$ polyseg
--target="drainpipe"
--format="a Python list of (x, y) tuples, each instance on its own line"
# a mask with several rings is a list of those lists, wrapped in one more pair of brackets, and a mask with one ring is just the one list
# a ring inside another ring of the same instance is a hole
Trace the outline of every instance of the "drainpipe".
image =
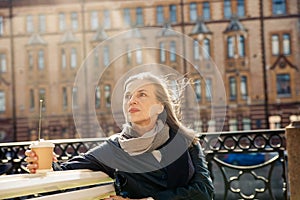
[(185, 25), (184, 18), (184, 4), (183, 0), (180, 1), (181, 15), (181, 31), (184, 36), (182, 40), (183, 50), (183, 72), (184, 76), (186, 76), (187, 70), (187, 64), (185, 58), (186, 54), (185, 43), (186, 45), (185, 38), (185, 32), (184, 23)]
[(269, 114), (268, 95), (268, 89), (266, 65), (265, 51), (265, 47), (264, 28), (264, 19), (263, 4), (263, 0), (260, 0), (260, 18), (261, 42), (261, 49), (262, 61), (263, 75), (263, 79), (264, 97), (264, 104), (265, 118), (265, 122), (266, 126), (265, 127), (266, 129), (270, 129), (269, 120)]
[(13, 26), (13, 5), (12, 1), (14, 0), (9, 0), (9, 18), (10, 24), (9, 22), (10, 37), (9, 35), (10, 41), (10, 51), (11, 63), (10, 61), (11, 67), (11, 75), (12, 93), (12, 117), (13, 135), (13, 141), (17, 141), (17, 129), (16, 110), (16, 95), (15, 76), (15, 64), (14, 59), (15, 61), (14, 50), (14, 45)]

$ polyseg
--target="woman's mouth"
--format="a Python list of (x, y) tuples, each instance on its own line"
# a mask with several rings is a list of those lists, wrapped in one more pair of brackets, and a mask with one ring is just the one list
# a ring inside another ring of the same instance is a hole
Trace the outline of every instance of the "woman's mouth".
[(127, 111), (130, 113), (135, 113), (141, 110), (138, 109), (136, 108), (131, 108)]

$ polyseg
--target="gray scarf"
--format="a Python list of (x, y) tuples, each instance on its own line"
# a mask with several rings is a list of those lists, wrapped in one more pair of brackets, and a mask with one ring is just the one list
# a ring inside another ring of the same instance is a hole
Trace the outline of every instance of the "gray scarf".
[(157, 150), (156, 149), (165, 143), (166, 143), (170, 136), (169, 135), (169, 127), (166, 123), (165, 125), (161, 120), (158, 120), (155, 127), (153, 129), (141, 136), (140, 136), (133, 130), (131, 126), (125, 126), (118, 140), (120, 145), (122, 149), (130, 155), (132, 156), (139, 155), (146, 152), (151, 152), (158, 161), (161, 161), (161, 153)]

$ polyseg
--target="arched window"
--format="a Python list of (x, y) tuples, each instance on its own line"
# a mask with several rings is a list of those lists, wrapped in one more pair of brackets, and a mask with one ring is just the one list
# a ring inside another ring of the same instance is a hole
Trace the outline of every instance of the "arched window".
[(172, 62), (176, 61), (176, 42), (175, 41), (171, 41), (170, 44), (170, 61)]
[(71, 57), (70, 65), (71, 63), (71, 68), (76, 68), (77, 66), (77, 52), (76, 48), (72, 48), (71, 51), (71, 56), (70, 59)]
[(236, 84), (236, 78), (234, 77), (230, 77), (229, 80), (229, 85), (230, 89), (229, 87), (230, 91), (229, 89), (230, 93), (230, 100), (236, 100), (237, 96), (237, 92), (236, 89), (237, 91)]
[(194, 40), (193, 45), (193, 55), (195, 60), (200, 60), (200, 57), (199, 44), (197, 40)]
[(39, 50), (38, 55), (38, 68), (41, 70), (43, 70), (45, 66), (44, 55), (44, 51), (43, 50)]
[(227, 39), (227, 57), (229, 58), (233, 58), (234, 56), (234, 38), (233, 36), (229, 36)]
[(279, 45), (279, 36), (277, 34), (273, 34), (275, 35), (272, 35), (272, 55), (279, 55), (280, 50), (278, 49), (280, 48)]
[(203, 56), (204, 55), (203, 57), (206, 59), (209, 59), (210, 57), (210, 50), (211, 52), (210, 47), (210, 40), (207, 38), (206, 37), (203, 41), (203, 45), (205, 50), (205, 52), (203, 52)]
[(245, 40), (244, 36), (239, 36), (239, 44), (238, 48), (239, 56), (241, 57), (245, 57)]
[(166, 56), (165, 47), (165, 43), (164, 42), (160, 42), (159, 46), (160, 48), (160, 62), (162, 63), (166, 62)]

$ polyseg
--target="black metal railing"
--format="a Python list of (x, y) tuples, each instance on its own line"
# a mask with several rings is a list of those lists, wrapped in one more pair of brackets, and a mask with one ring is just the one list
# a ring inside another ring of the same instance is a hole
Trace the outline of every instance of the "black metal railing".
[[(215, 199), (288, 199), (287, 174), (287, 160), (285, 144), (285, 129), (278, 130), (240, 131), (232, 132), (212, 133), (203, 134), (199, 135), (200, 141), (203, 147), (211, 174), (215, 185)], [(0, 143), (0, 174), (9, 174), (28, 173), (24, 159), (24, 152), (28, 149), (31, 142), (14, 142), (10, 143)], [(58, 160), (63, 161), (87, 151), (103, 142), (106, 138), (53, 140), (55, 144), (55, 152), (59, 155)]]

